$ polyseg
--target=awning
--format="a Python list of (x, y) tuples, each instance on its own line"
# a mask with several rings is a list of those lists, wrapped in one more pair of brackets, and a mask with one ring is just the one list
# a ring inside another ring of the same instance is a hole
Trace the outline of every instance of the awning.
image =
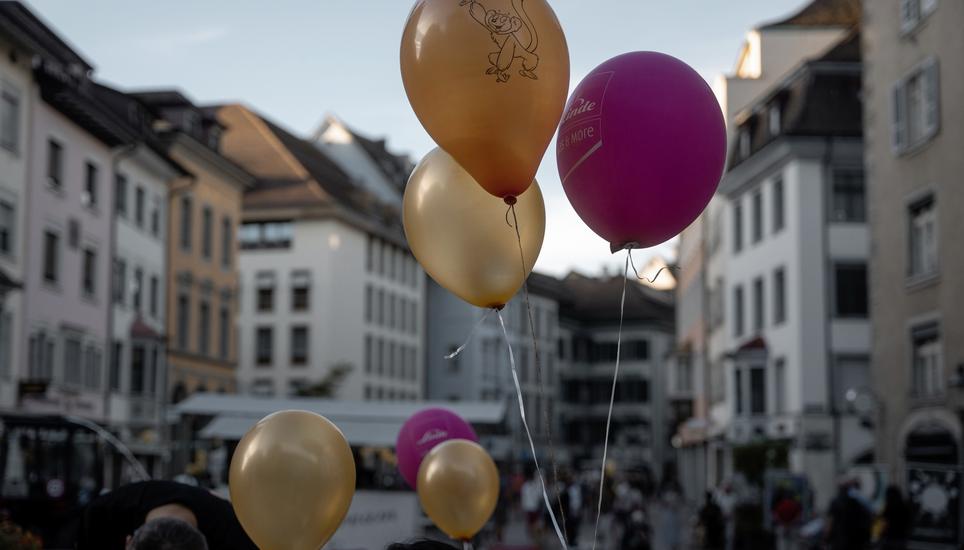
[[(331, 419), (342, 431), (351, 446), (356, 447), (394, 447), (397, 437), (402, 425), (402, 421), (394, 423), (348, 421), (336, 419)], [(218, 416), (200, 431), (200, 438), (207, 439), (239, 440), (262, 418), (258, 417)]]

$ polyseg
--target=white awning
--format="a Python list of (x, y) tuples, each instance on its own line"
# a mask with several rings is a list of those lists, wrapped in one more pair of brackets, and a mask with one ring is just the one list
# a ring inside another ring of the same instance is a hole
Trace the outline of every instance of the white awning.
[[(394, 447), (402, 422), (393, 423), (346, 421), (332, 420), (341, 430), (352, 447), (370, 446), (375, 447)], [(240, 440), (260, 419), (260, 417), (226, 416), (218, 416), (200, 431), (200, 438), (208, 439)]]

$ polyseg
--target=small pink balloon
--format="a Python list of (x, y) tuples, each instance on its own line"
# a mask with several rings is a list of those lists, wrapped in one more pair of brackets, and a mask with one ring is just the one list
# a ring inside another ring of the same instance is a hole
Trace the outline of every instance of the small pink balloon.
[(721, 179), (726, 153), (726, 128), (720, 106), (711, 89), (698, 73), (677, 58), (655, 52), (632, 52), (610, 59), (592, 71), (576, 88), (567, 105), (557, 138), (557, 162), (564, 189), (575, 210), (590, 228), (610, 243), (614, 251), (631, 244), (635, 247), (649, 247), (665, 241), (679, 233), (696, 219), (709, 202)]
[(418, 473), (422, 460), (435, 446), (452, 439), (464, 439), (478, 443), (478, 438), (472, 427), (454, 412), (441, 408), (429, 408), (416, 413), (405, 422), (400, 431), (397, 439), (396, 450), (399, 471), (404, 479), (412, 488), (416, 488)]

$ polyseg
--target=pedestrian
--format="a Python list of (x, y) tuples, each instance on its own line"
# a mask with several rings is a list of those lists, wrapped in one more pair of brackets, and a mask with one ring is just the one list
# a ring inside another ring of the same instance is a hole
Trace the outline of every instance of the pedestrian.
[(680, 508), (681, 500), (680, 496), (672, 486), (668, 486), (661, 494), (658, 505), (658, 525), (656, 533), (659, 544), (657, 547), (667, 550), (678, 550), (682, 543), (681, 537), (682, 527), (680, 516), (681, 512)]
[(82, 512), (80, 532), (77, 541), (77, 550), (122, 550), (126, 547), (128, 538), (144, 524), (163, 518), (179, 520), (198, 530), (206, 539), (209, 550), (258, 550), (243, 530), (230, 503), (206, 490), (171, 481), (146, 481), (122, 486), (93, 500)]
[(906, 550), (909, 531), (909, 511), (900, 489), (896, 485), (891, 485), (886, 489), (884, 507), (880, 517), (882, 525), (879, 540), (881, 550)]
[(583, 506), (582, 487), (578, 480), (568, 475), (568, 484), (565, 490), (569, 509), (567, 513), (567, 538), (574, 547), (578, 544), (579, 530), (581, 522)]
[(725, 543), (724, 548), (728, 550), (732, 548), (735, 532), (735, 528), (734, 513), (736, 505), (736, 495), (732, 483), (728, 481), (718, 487), (715, 497), (716, 502), (720, 507), (723, 514), (724, 520)]
[(162, 517), (148, 522), (141, 526), (127, 539), (126, 550), (209, 550), (205, 537), (194, 527), (186, 521), (169, 517)]
[(702, 532), (702, 547), (707, 550), (724, 550), (725, 546), (725, 521), (722, 510), (715, 500), (712, 493), (707, 491), (705, 497), (705, 503), (699, 512), (698, 524)]
[(534, 470), (529, 470), (526, 480), (521, 489), (521, 500), (523, 511), (525, 515), (527, 528), (531, 540), (537, 541), (541, 539), (542, 524), (541, 521), (541, 511), (543, 499), (543, 492), (542, 485)]
[(837, 495), (831, 503), (828, 512), (824, 532), (824, 536), (830, 550), (861, 550), (868, 547), (870, 542), (871, 516), (866, 507), (851, 495), (850, 491), (852, 487), (851, 480), (847, 479), (840, 483)]

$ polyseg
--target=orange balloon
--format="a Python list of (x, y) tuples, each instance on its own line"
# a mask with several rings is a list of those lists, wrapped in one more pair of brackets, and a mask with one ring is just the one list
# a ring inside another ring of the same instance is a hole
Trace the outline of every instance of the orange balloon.
[(439, 146), (454, 157), (486, 191), (500, 198), (517, 197), (529, 187), (562, 115), (569, 87), (569, 54), (565, 36), (553, 11), (545, 0), (419, 0), (412, 11), (403, 34), (401, 49), (401, 72), (408, 97), (420, 121)]

